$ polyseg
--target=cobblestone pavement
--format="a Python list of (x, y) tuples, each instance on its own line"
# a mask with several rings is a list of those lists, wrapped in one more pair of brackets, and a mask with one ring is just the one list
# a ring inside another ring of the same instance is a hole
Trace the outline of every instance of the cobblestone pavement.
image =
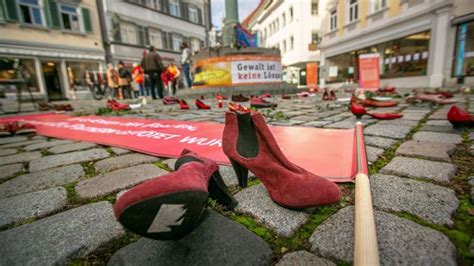
[[(274, 264), (283, 265), (330, 265), (351, 263), (353, 256), (354, 184), (340, 184), (344, 194), (343, 200), (338, 204), (300, 211), (286, 209), (274, 203), (258, 180), (251, 181), (248, 188), (238, 189), (233, 169), (228, 166), (221, 166), (222, 176), (240, 204), (234, 211), (226, 210), (211, 201), (201, 224), (188, 236), (176, 242), (157, 241), (141, 238), (126, 230), (115, 220), (112, 209), (117, 194), (151, 178), (166, 174), (173, 166), (175, 159), (153, 157), (126, 150), (89, 143), (47, 138), (41, 136), (30, 135), (0, 138), (0, 265), (23, 265), (64, 264), (83, 262), (116, 265), (187, 265), (245, 264), (256, 265)], [(371, 185), (381, 262), (385, 265), (472, 265), (474, 244), (472, 244), (474, 179), (473, 174), (474, 132), (467, 130), (456, 130), (445, 120), (449, 106), (409, 105), (402, 102), (398, 106), (387, 110), (404, 113), (404, 117), (398, 120), (380, 121), (364, 117), (367, 152), (370, 163)], [(318, 96), (308, 98), (285, 100), (275, 97), (271, 99), (279, 104), (277, 109), (261, 111), (271, 125), (331, 128), (352, 128), (357, 121), (342, 102), (322, 102)], [(214, 108), (209, 111), (193, 109), (186, 111), (155, 101), (140, 109), (118, 114), (125, 117), (223, 122), (225, 109), (218, 109), (216, 100), (205, 99)], [(75, 114), (95, 114), (98, 108), (106, 106), (104, 101), (74, 101)], [(457, 95), (461, 106), (474, 111), (474, 95)], [(338, 97), (349, 96), (339, 92)]]

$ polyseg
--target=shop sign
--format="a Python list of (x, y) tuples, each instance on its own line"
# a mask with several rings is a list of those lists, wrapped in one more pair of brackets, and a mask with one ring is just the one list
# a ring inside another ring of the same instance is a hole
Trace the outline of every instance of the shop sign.
[(330, 67), (329, 68), (329, 77), (337, 77), (338, 73), (338, 67), (336, 66), (332, 66)]
[(248, 84), (273, 83), (278, 83), (282, 82), (282, 73), (281, 58), (274, 56), (262, 56), (240, 55), (234, 56), (227, 56), (198, 60), (195, 65), (195, 72), (193, 84), (193, 89), (198, 88), (239, 85)]
[(359, 65), (360, 73), (359, 82), (359, 86), (364, 89), (371, 90), (377, 90), (380, 86), (379, 62), (379, 54), (374, 53), (372, 54), (361, 54), (359, 57)]

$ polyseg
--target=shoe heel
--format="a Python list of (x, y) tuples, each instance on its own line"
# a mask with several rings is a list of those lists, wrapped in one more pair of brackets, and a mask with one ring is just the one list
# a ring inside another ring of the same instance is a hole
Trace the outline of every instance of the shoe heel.
[(212, 198), (216, 200), (220, 203), (231, 208), (232, 209), (236, 207), (238, 203), (229, 191), (223, 180), (221, 175), (220, 175), (219, 171), (216, 171), (211, 178), (209, 182), (209, 188), (208, 186), (209, 196)]
[(361, 114), (353, 114), (355, 115), (357, 119), (361, 119), (363, 115)]
[(248, 170), (237, 162), (233, 160), (230, 160), (234, 170), (237, 176), (238, 182), (240, 187), (244, 188), (247, 187), (248, 174)]

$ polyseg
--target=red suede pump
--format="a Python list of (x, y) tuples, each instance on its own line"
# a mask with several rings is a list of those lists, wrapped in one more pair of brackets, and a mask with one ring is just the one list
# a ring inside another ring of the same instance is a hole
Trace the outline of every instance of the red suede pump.
[(353, 114), (359, 119), (364, 115), (368, 115), (376, 119), (382, 120), (386, 120), (397, 119), (403, 117), (403, 114), (391, 113), (368, 113), (366, 109), (362, 106), (354, 102), (351, 102), (350, 109)]
[(211, 107), (200, 100), (198, 99), (196, 99), (195, 103), (199, 110), (200, 109), (211, 109)]
[(447, 118), (452, 125), (456, 128), (464, 126), (474, 126), (474, 115), (472, 115), (458, 106), (452, 106), (449, 111), (447, 115)]
[(233, 209), (238, 204), (227, 189), (219, 172), (219, 167), (214, 161), (200, 156), (188, 150), (184, 150), (175, 165), (176, 171), (163, 176), (159, 176), (140, 184), (126, 192), (118, 198), (114, 206), (114, 213), (118, 221), (125, 227), (135, 233), (148, 238), (163, 240), (174, 240), (179, 239), (191, 232), (198, 223), (200, 217), (206, 205), (208, 196)]
[(223, 149), (225, 154), (229, 157), (237, 176), (240, 187), (247, 187), (248, 170), (252, 171), (263, 183), (273, 201), (282, 206), (290, 208), (304, 208), (311, 207), (338, 202), (341, 198), (341, 192), (338, 186), (334, 183), (324, 178), (315, 175), (290, 162), (283, 154), (277, 143), (266, 124), (265, 120), (261, 114), (257, 112), (227, 112), (223, 137)]

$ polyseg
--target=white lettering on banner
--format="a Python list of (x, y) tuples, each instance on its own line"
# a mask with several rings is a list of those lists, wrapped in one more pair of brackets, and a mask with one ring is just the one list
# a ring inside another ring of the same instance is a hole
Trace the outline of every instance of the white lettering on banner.
[(277, 61), (235, 61), (231, 63), (232, 84), (251, 83), (278, 82), (282, 82), (282, 70), (281, 63)]
[(102, 119), (84, 118), (79, 117), (77, 118), (71, 118), (66, 121), (70, 121), (86, 123), (90, 123), (106, 125), (123, 126), (129, 127), (156, 128), (166, 128), (185, 129), (189, 131), (196, 131), (197, 127), (190, 125), (183, 124), (173, 125), (158, 123), (149, 123), (133, 122), (129, 122), (111, 121)]
[[(66, 122), (46, 122), (30, 120), (19, 120), (20, 122), (29, 123), (35, 125), (40, 125), (58, 128), (70, 129), (71, 130), (102, 134), (113, 135), (123, 135), (134, 136), (142, 138), (149, 138), (161, 140), (169, 140), (181, 137), (181, 135), (164, 133), (159, 132), (150, 130), (151, 131), (118, 130), (120, 129), (106, 128), (100, 128), (87, 126), (83, 124), (73, 124)], [(215, 139), (201, 138), (188, 136), (184, 136), (179, 142), (183, 143), (193, 144), (201, 146), (217, 146), (222, 147), (222, 139)]]

